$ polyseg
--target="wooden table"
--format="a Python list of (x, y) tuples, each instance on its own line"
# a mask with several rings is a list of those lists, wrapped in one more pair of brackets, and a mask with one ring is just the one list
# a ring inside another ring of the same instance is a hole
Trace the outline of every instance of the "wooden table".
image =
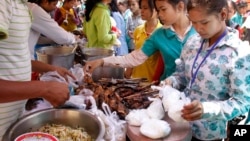
[(170, 134), (166, 137), (162, 139), (160, 139), (154, 140), (147, 137), (141, 134), (139, 130), (140, 127), (139, 127), (128, 125), (127, 130), (127, 134), (128, 138), (132, 141), (190, 141), (192, 137), (191, 129), (189, 124), (188, 122), (184, 123), (177, 123), (173, 121), (173, 120), (169, 118), (167, 114), (166, 113), (164, 120), (165, 120), (170, 124), (171, 130)]

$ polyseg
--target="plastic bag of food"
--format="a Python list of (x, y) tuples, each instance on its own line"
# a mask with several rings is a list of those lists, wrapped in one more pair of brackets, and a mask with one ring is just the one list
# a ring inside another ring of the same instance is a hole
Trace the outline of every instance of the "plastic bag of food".
[(71, 73), (75, 76), (76, 80), (74, 80), (70, 77), (68, 77), (69, 82), (73, 82), (75, 84), (76, 81), (78, 85), (82, 85), (84, 77), (84, 72), (82, 68), (83, 66), (81, 64), (77, 64), (75, 65), (74, 66), (74, 67), (70, 69)]
[(147, 110), (145, 109), (133, 109), (135, 110), (131, 110), (127, 116), (126, 115), (125, 119), (128, 123), (129, 125), (136, 126), (141, 126), (142, 123), (150, 118), (148, 114), (147, 115)]
[(83, 89), (79, 92), (80, 93), (78, 94), (83, 96), (83, 100), (85, 101), (83, 101), (86, 106), (86, 109), (93, 112), (97, 111), (97, 107), (96, 102), (93, 96), (93, 94), (94, 94), (92, 90), (88, 89)]
[(182, 110), (184, 105), (188, 104), (192, 101), (187, 97), (185, 96), (184, 92), (181, 92), (176, 89), (171, 87), (172, 86), (166, 85), (161, 86), (163, 87), (154, 86), (153, 89), (157, 89), (161, 92), (159, 92), (162, 97), (162, 101), (165, 111), (168, 111), (168, 116), (173, 120), (176, 122), (183, 122), (187, 121), (185, 120), (181, 117), (182, 112), (180, 111)]
[(64, 77), (60, 76), (62, 75), (59, 75), (57, 71), (51, 71), (46, 73), (45, 72), (42, 76), (41, 74), (40, 80), (43, 81), (54, 81), (58, 82), (67, 83), (67, 82)]
[(104, 113), (99, 111), (98, 114), (104, 122), (105, 126), (106, 126), (104, 138), (105, 141), (126, 141), (126, 122), (124, 120), (120, 120), (116, 112), (111, 112), (110, 108), (109, 107), (106, 103), (103, 103), (102, 106)]
[(150, 119), (148, 120), (141, 125), (140, 130), (141, 134), (143, 134), (143, 135), (148, 137), (152, 139), (157, 139), (166, 137), (171, 131), (171, 129), (168, 123), (165, 121), (157, 119)]
[(68, 80), (67, 82), (66, 79), (60, 75), (59, 75), (57, 71), (49, 71), (51, 72), (44, 73), (40, 78), (41, 81), (54, 81), (68, 84), (70, 92), (70, 95), (74, 95), (74, 89), (72, 88), (77, 88), (78, 86), (75, 82), (77, 81), (73, 80), (70, 76), (67, 76)]
[(147, 113), (150, 118), (158, 119), (162, 119), (165, 115), (165, 112), (162, 106), (162, 102), (160, 98), (149, 98), (149, 100), (153, 101), (146, 110)]
[(179, 99), (176, 101), (174, 102), (177, 104), (173, 105), (170, 105), (168, 112), (168, 116), (173, 120), (176, 122), (188, 122), (184, 119), (183, 119), (181, 115), (182, 115), (181, 109), (182, 110), (184, 105), (188, 104), (192, 101), (188, 98), (187, 98), (183, 92), (181, 92), (180, 95)]
[(162, 98), (162, 103), (165, 111), (168, 111), (170, 106), (172, 105), (176, 105), (176, 103), (180, 97), (180, 91), (179, 91), (176, 89), (175, 89), (168, 85), (165, 85), (161, 87), (157, 86), (152, 86), (152, 89), (156, 89), (159, 90), (159, 94)]

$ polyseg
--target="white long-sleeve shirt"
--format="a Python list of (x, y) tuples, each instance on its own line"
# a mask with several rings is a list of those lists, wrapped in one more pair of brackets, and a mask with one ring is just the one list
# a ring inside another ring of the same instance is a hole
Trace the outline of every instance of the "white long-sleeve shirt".
[(48, 38), (54, 41), (55, 43), (60, 44), (71, 44), (75, 43), (75, 38), (74, 34), (71, 33), (66, 31), (61, 27), (57, 24), (57, 22), (52, 19), (50, 15), (43, 9), (41, 7), (34, 3), (28, 3), (28, 8), (30, 9), (32, 16), (33, 19), (31, 28), (29, 36), (29, 47), (31, 54), (31, 58), (34, 59), (34, 48), (41, 34), (45, 35)]
[(104, 58), (103, 57), (104, 62), (104, 66), (117, 66), (127, 68), (131, 68), (139, 65), (146, 61), (148, 57), (141, 49), (136, 49), (138, 50), (135, 50), (129, 54), (122, 56), (112, 56)]

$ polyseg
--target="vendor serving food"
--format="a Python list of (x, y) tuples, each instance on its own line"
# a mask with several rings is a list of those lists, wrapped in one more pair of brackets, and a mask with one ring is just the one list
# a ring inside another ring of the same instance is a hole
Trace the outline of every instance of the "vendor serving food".
[(63, 76), (66, 74), (72, 76), (66, 69), (49, 65), (38, 61), (31, 61), (31, 59), (28, 44), (28, 36), (30, 31), (31, 23), (31, 14), (28, 9), (27, 5), (26, 0), (1, 0), (0, 3), (0, 56), (0, 84), (1, 88), (0, 109), (0, 117), (1, 121), (0, 128), (1, 129), (0, 136), (0, 140), (7, 129), (10, 125), (17, 120), (22, 113), (24, 107), (26, 102), (26, 99), (38, 97), (42, 97), (49, 101), (53, 106), (57, 106), (63, 104), (69, 97), (69, 92), (68, 85), (63, 83), (55, 82), (51, 82), (31, 81), (31, 71), (43, 72), (52, 71), (58, 71), (59, 74)]
[[(51, 12), (57, 8), (56, 5), (58, 1), (59, 0), (28, 0), (28, 7), (31, 12), (33, 20), (32, 19), (31, 29), (29, 35), (29, 46), (31, 54), (32, 59), (36, 59), (36, 55), (35, 52), (38, 47), (41, 47), (45, 45), (39, 44), (41, 45), (36, 45), (39, 39), (39, 37), (44, 36), (50, 40), (51, 40), (50, 43), (63, 44), (71, 44), (75, 43), (78, 38), (78, 37), (73, 34), (69, 32), (68, 32), (58, 25), (58, 24), (55, 20), (51, 18), (49, 12)], [(46, 45), (48, 44), (44, 43), (42, 43)]]

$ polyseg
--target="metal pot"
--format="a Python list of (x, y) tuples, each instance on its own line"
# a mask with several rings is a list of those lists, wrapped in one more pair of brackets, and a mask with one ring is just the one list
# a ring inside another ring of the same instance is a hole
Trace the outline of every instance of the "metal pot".
[(36, 51), (37, 55), (39, 61), (49, 64), (57, 66), (66, 67), (64, 68), (70, 69), (74, 64), (74, 58), (75, 54), (74, 47), (62, 46), (46, 46), (41, 48)]
[(72, 127), (80, 127), (78, 126), (85, 128), (89, 135), (97, 141), (101, 140), (103, 138), (105, 131), (105, 127), (101, 119), (97, 116), (89, 112), (84, 110), (64, 109), (47, 109), (45, 110), (39, 111), (32, 114), (26, 116), (20, 119), (10, 126), (10, 127), (6, 132), (4, 136), (2, 141), (14, 141), (15, 138), (22, 134), (33, 131), (36, 131), (41, 127), (48, 123), (49, 124), (53, 123), (57, 124), (61, 124)]
[[(96, 68), (92, 74), (92, 78), (95, 82), (102, 78), (108, 78), (123, 79), (124, 77), (124, 68), (119, 67), (103, 66), (105, 67), (100, 67)], [(112, 50), (108, 49), (98, 48), (82, 48), (83, 55), (85, 60), (89, 61), (97, 59), (99, 59), (111, 56), (114, 54)]]

